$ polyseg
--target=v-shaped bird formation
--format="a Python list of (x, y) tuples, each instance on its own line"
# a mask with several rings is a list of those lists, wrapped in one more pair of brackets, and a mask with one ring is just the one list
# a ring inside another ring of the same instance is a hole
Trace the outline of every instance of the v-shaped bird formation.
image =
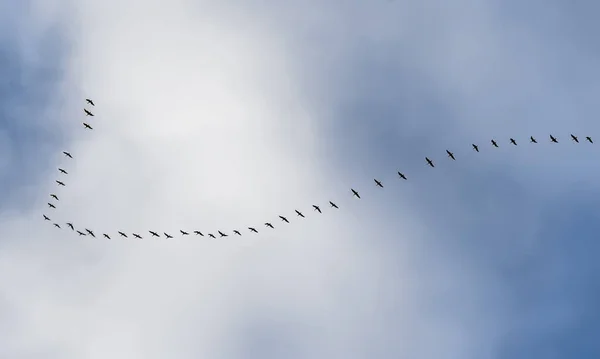
[[(104, 231), (96, 231), (103, 237), (96, 237), (96, 233), (92, 229), (77, 227), (73, 222), (58, 223), (53, 221), (50, 214), (43, 214), (43, 219), (52, 224), (54, 228), (62, 230), (68, 229), (61, 227), (62, 224), (66, 225), (71, 232), (75, 233), (80, 236), (109, 239), (116, 238), (133, 238), (137, 239), (152, 238), (159, 238), (172, 239), (175, 237), (165, 231), (148, 230), (145, 232), (135, 232), (118, 230)], [(209, 232), (204, 229), (185, 230), (179, 229), (178, 236), (183, 237), (192, 235), (202, 237), (207, 237), (216, 239), (218, 234), (220, 239), (232, 235), (243, 236), (241, 228), (236, 228), (229, 231), (216, 230)], [(267, 221), (256, 227), (247, 227), (242, 231), (252, 234), (259, 234), (257, 227), (263, 227), (267, 230), (274, 230), (275, 227), (272, 222)], [(64, 178), (69, 174), (68, 171), (62, 168), (58, 168), (60, 178), (55, 181), (58, 187), (66, 187)], [(47, 204), (50, 210), (55, 210), (59, 201), (59, 195), (52, 193), (49, 195), (51, 199)], [(323, 211), (320, 204), (312, 204), (310, 209), (319, 216)], [(424, 165), (435, 168), (435, 163), (430, 157), (424, 157)], [(298, 209), (294, 209), (293, 212), (299, 220), (307, 218), (303, 212)], [(406, 182), (408, 178), (403, 172), (397, 171), (397, 179)], [(334, 201), (328, 200), (328, 207), (333, 210), (338, 210), (339, 206)], [(280, 214), (277, 219), (282, 223), (290, 224), (290, 219)], [(360, 193), (354, 187), (349, 190), (356, 199), (361, 199)], [(559, 144), (559, 140), (550, 133), (548, 140), (549, 143)], [(580, 140), (578, 136), (570, 133), (570, 140), (574, 143), (579, 144)], [(453, 152), (447, 149), (446, 154), (451, 161), (457, 161)], [(491, 139), (488, 145), (496, 148), (500, 147), (496, 139)], [(374, 178), (374, 185), (381, 188), (385, 188), (381, 180)], [(513, 146), (518, 146), (517, 141), (513, 138), (509, 138), (506, 143)], [(472, 150), (478, 153), (480, 152), (480, 145), (474, 143), (471, 144)], [(593, 140), (591, 136), (586, 136), (580, 141), (594, 144)], [(83, 109), (86, 117), (94, 117), (94, 115), (88, 108)], [(529, 136), (529, 144), (538, 144), (538, 140), (532, 136)], [(85, 130), (93, 130), (92, 126), (86, 122), (82, 122)], [(73, 155), (67, 151), (62, 151), (63, 155), (69, 159), (73, 159)], [(85, 99), (87, 105), (95, 107), (94, 102), (90, 99)], [(150, 237), (145, 237), (139, 233), (147, 234)]]

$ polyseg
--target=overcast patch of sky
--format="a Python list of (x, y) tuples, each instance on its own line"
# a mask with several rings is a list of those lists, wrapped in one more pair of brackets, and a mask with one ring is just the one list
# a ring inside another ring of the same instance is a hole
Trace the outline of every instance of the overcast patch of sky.
[[(588, 17), (595, 9), (545, 5), (528, 9), (516, 2), (504, 6), (486, 6), (483, 14), (492, 18), (483, 31), (475, 27), (468, 30), (475, 48), (490, 42), (500, 60), (484, 70), (467, 66), (474, 60), (454, 52), (452, 65), (442, 65), (446, 58), (435, 37), (459, 24), (478, 23), (471, 12), (459, 5), (422, 23), (408, 22), (412, 33), (423, 34), (404, 46), (390, 51), (392, 40), (375, 43), (369, 36), (369, 20), (346, 28), (345, 39), (354, 38), (342, 51), (347, 53), (338, 73), (331, 71), (335, 86), (344, 87), (327, 98), (340, 127), (331, 128), (331, 155), (347, 175), (346, 182), (355, 183), (367, 194), (365, 206), (392, 225), (389, 235), (367, 240), (374, 246), (388, 248), (391, 254), (401, 241), (414, 242), (417, 238), (400, 239), (393, 236), (394, 225), (399, 230), (397, 200), (410, 205), (439, 235), (435, 237), (419, 237), (420, 243), (411, 243), (415, 264), (424, 271), (414, 278), (424, 282), (412, 289), (430, 293), (430, 302), (421, 305), (431, 308), (432, 315), (453, 317), (453, 321), (476, 321), (477, 314), (487, 314), (479, 325), (487, 330), (500, 320), (497, 348), (488, 348), (495, 358), (591, 356), (599, 352), (595, 339), (599, 331), (595, 306), (599, 292), (593, 276), (600, 270), (594, 259), (598, 229), (598, 187), (588, 179), (598, 179), (598, 172), (594, 167), (595, 147), (573, 147), (567, 137), (572, 128), (598, 133), (594, 100), (597, 78), (594, 64), (599, 54), (592, 36), (598, 28)], [(280, 357), (272, 342), (303, 342), (298, 338), (309, 333), (298, 326), (259, 319), (263, 327), (249, 340), (248, 351)], [(36, 166), (35, 156), (47, 153), (39, 144), (38, 136), (3, 119), (11, 118), (10, 106), (3, 106), (2, 127), (13, 140), (12, 151), (30, 159), (14, 166)], [(33, 110), (49, 93), (42, 75), (27, 82), (12, 80), (21, 91), (9, 90), (1, 97), (14, 106), (25, 99)], [(383, 357), (394, 357), (401, 340), (393, 330), (395, 320), (405, 319), (393, 303), (380, 299), (387, 316), (379, 348), (369, 349)], [(363, 13), (394, 30), (398, 19), (389, 8), (377, 10), (370, 3)], [(407, 173), (411, 181), (400, 184), (410, 189), (388, 185), (398, 169)], [(464, 262), (464, 278), (443, 277), (445, 269), (453, 267)], [(410, 10), (400, 1), (384, 4), (406, 10), (401, 17), (409, 19), (423, 9)], [(21, 71), (15, 51), (7, 51), (7, 65)], [(32, 167), (19, 167), (10, 181), (35, 173)], [(399, 297), (390, 274), (386, 278), (390, 299)], [(501, 148), (492, 154), (489, 142), (490, 137), (502, 138)], [(446, 78), (438, 76), (442, 66), (462, 72)], [(371, 177), (383, 178), (386, 192), (377, 192)], [(448, 147), (456, 153), (458, 161), (450, 164), (443, 151)], [(423, 162), (426, 155), (439, 162), (437, 169), (428, 169)], [(548, 144), (547, 134), (555, 131), (561, 143), (556, 146)], [(525, 142), (532, 133), (542, 142), (538, 149)], [(446, 280), (449, 287), (426, 288), (427, 283), (439, 283), (439, 277)], [(483, 152), (478, 155), (470, 149), (470, 142), (479, 142)], [(519, 142), (519, 148), (509, 148), (508, 137), (514, 136)], [(534, 73), (509, 68), (509, 64), (535, 69)], [(337, 17), (341, 22), (356, 19), (357, 14)], [(26, 91), (40, 80), (39, 93)], [(435, 337), (428, 343), (416, 343), (421, 346), (434, 345)], [(456, 88), (461, 79), (469, 86)], [(47, 146), (57, 147), (53, 138)], [(405, 59), (409, 51), (415, 58)]]
[(0, 190), (0, 202), (4, 208), (9, 205), (11, 210), (19, 210), (32, 205), (32, 192), (28, 190), (37, 185), (42, 174), (47, 172), (54, 165), (50, 162), (61, 143), (61, 132), (53, 126), (56, 122), (53, 118), (50, 97), (57, 88), (61, 79), (60, 60), (62, 43), (56, 28), (40, 33), (30, 33), (31, 16), (27, 12), (28, 3), (11, 1), (2, 3), (2, 34), (0, 40), (0, 185), (4, 190)]
[[(409, 204), (440, 233), (438, 237), (424, 239), (423, 267), (439, 267), (431, 257), (431, 250), (456, 263), (467, 260), (472, 270), (482, 273), (489, 285), (470, 289), (477, 295), (496, 290), (500, 296), (484, 302), (488, 312), (501, 311), (501, 323), (488, 322), (486, 326), (504, 326), (495, 347), (488, 350), (497, 358), (597, 356), (600, 351), (596, 338), (600, 332), (595, 302), (600, 292), (595, 279), (600, 267), (592, 254), (598, 251), (599, 188), (596, 149), (584, 143), (575, 148), (568, 136), (573, 132), (581, 137), (598, 133), (596, 101), (599, 78), (596, 64), (600, 53), (594, 37), (600, 27), (590, 14), (598, 14), (598, 4), (567, 6), (555, 3), (488, 2), (484, 5), (466, 1), (448, 7), (431, 0), (419, 6), (396, 1), (387, 21), (372, 16), (375, 27), (421, 35), (401, 44), (381, 41), (380, 33), (356, 26), (356, 39), (342, 67), (343, 95), (333, 106), (339, 113), (341, 127), (337, 129), (337, 153), (350, 169), (347, 176), (393, 176), (397, 168), (419, 182), (410, 184), (411, 192), (397, 190), (384, 200), (390, 212), (384, 217), (394, 221), (392, 197)], [(424, 161), (426, 155), (440, 162), (435, 170), (426, 168)], [(456, 153), (458, 161), (447, 165), (446, 148)], [(559, 138), (560, 144), (552, 147), (547, 136), (552, 133)], [(531, 134), (541, 142), (537, 148), (526, 142)], [(496, 138), (502, 148), (492, 150), (490, 140)], [(394, 248), (390, 239), (372, 242)], [(470, 143), (478, 143), (483, 153), (475, 154)], [(515, 137), (520, 146), (512, 149), (508, 137)], [(438, 306), (452, 308), (441, 295)], [(445, 8), (438, 15), (424, 9)], [(494, 50), (491, 57), (482, 50)]]

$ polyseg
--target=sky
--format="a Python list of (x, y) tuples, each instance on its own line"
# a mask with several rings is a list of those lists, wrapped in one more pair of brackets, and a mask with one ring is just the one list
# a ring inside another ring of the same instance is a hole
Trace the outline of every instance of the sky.
[[(0, 357), (5, 358), (287, 358), (388, 358), (495, 359), (596, 357), (600, 354), (596, 255), (600, 230), (600, 173), (596, 165), (600, 144), (595, 95), (600, 85), (597, 13), (599, 4), (550, 1), (391, 1), (369, 2), (329, 0), (287, 1), (115, 1), (30, 0), (0, 3), (0, 217)], [(144, 240), (104, 240), (77, 236), (66, 227), (66, 222), (116, 237), (118, 231), (142, 233)], [(229, 237), (216, 240), (176, 235), (180, 229), (230, 233)], [(93, 118), (83, 116), (84, 98), (94, 99)], [(148, 230), (175, 235), (172, 240), (150, 238)], [(47, 208), (50, 192), (60, 197), (56, 209)], [(42, 213), (63, 226), (61, 231), (42, 219)], [(580, 140), (586, 136), (599, 139), (593, 145)], [(353, 198), (349, 188), (359, 190), (362, 199)], [(320, 204), (323, 214), (312, 211), (311, 204)], [(253, 235), (244, 228), (254, 226), (261, 233)], [(579, 135), (580, 144), (570, 141), (569, 134)], [(455, 154), (456, 162), (446, 157), (446, 148)], [(437, 167), (427, 167), (425, 156), (433, 160)], [(376, 187), (373, 178), (383, 181), (384, 189)], [(233, 229), (242, 229), (242, 237), (231, 235)], [(82, 120), (95, 128), (85, 131)], [(328, 208), (330, 199), (341, 209)]]

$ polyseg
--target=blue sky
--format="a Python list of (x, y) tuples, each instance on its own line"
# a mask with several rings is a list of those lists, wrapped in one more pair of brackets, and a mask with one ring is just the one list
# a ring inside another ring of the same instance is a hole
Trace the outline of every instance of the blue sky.
[[(103, 10), (104, 17), (112, 12), (97, 5), (81, 5), (82, 31), (66, 35), (55, 27), (43, 27), (19, 9), (2, 11), (2, 26), (20, 31), (2, 31), (0, 37), (0, 190), (5, 266), (14, 270), (29, 268), (21, 278), (0, 277), (0, 315), (10, 315), (14, 326), (0, 327), (7, 337), (26, 338), (22, 333), (36, 327), (32, 348), (13, 344), (4, 349), (9, 358), (101, 354), (92, 333), (101, 333), (107, 324), (99, 318), (108, 315), (121, 328), (130, 328), (129, 338), (155, 338), (146, 350), (177, 345), (176, 357), (186, 358), (206, 352), (188, 332), (232, 322), (210, 346), (220, 357), (565, 358), (598, 356), (600, 173), (595, 166), (600, 127), (595, 119), (599, 81), (595, 15), (600, 5), (562, 2), (458, 2), (452, 7), (441, 1), (407, 2), (405, 0), (367, 4), (314, 1), (277, 5), (269, 2), (214, 10), (228, 20), (235, 12), (250, 34), (272, 26), (280, 31), (268, 39), (286, 50), (245, 61), (268, 62), (283, 85), (263, 75), (242, 75), (244, 80), (262, 80), (287, 95), (289, 74), (290, 91), (309, 105), (310, 130), (297, 121), (260, 122), (258, 115), (217, 131), (212, 147), (175, 147), (191, 141), (210, 142), (201, 135), (223, 124), (230, 113), (193, 131), (176, 120), (164, 93), (133, 93), (162, 83), (178, 67), (213, 64), (173, 62), (192, 54), (179, 55), (170, 48), (161, 53), (135, 36), (152, 30), (132, 23), (131, 34), (115, 24), (127, 23), (127, 10), (113, 24), (95, 20), (88, 14)], [(40, 219), (61, 151), (68, 147), (97, 160), (77, 160), (69, 179), (75, 194), (60, 208), (62, 219), (73, 216), (95, 228), (112, 228), (130, 223), (141, 230), (159, 222), (173, 228), (200, 220), (220, 228), (263, 219), (257, 215), (291, 209), (318, 197), (324, 208), (328, 199), (341, 204), (340, 213), (326, 212), (317, 224), (280, 230), (254, 246), (233, 243), (191, 246), (180, 244), (119, 245), (117, 242), (84, 243), (70, 234), (49, 232), (44, 224), (27, 227)], [(105, 111), (95, 138), (78, 128), (78, 111), (63, 106), (76, 102), (65, 96), (84, 96), (79, 88), (97, 86), (98, 111)], [(51, 312), (79, 313), (86, 321), (65, 315), (66, 326), (86, 325), (85, 341), (59, 340), (51, 335)], [(200, 88), (183, 92), (193, 94), (194, 107), (172, 105), (178, 116), (219, 101), (220, 87), (212, 87), (210, 101), (203, 102)], [(190, 309), (197, 298), (216, 303), (232, 296), (245, 300), (222, 310)], [(143, 352), (108, 337), (102, 350), (141, 358)], [(261, 107), (261, 99), (247, 94), (222, 108), (241, 107), (245, 113)], [(100, 306), (87, 297), (112, 293), (123, 301), (118, 310)], [(196, 277), (195, 285), (185, 276), (208, 271), (228, 283), (201, 290), (208, 277)], [(134, 296), (120, 277), (152, 282), (140, 285)], [(46, 8), (45, 25), (68, 21)], [(148, 329), (139, 318), (153, 317), (166, 330)], [(298, 104), (281, 94), (281, 115)], [(260, 131), (280, 131), (290, 142), (283, 144)], [(192, 74), (172, 77), (167, 93)], [(211, 172), (220, 176), (210, 186), (198, 185)], [(28, 305), (16, 301), (38, 292), (39, 301)], [(243, 81), (228, 83), (223, 93), (238, 91)], [(136, 156), (117, 162), (127, 149), (138, 148)], [(196, 187), (198, 200), (188, 198), (183, 188)], [(252, 37), (247, 47), (272, 49)], [(222, 48), (237, 48), (224, 31)], [(364, 199), (352, 200), (349, 187), (359, 190)], [(139, 70), (141, 86), (126, 76)], [(162, 296), (189, 298), (174, 305)], [(290, 65), (281, 71), (278, 60), (288, 56)], [(139, 308), (136, 300), (161, 295)], [(211, 55), (232, 59), (217, 46)], [(187, 175), (192, 162), (203, 174)], [(567, 136), (577, 133), (582, 143), (574, 145)], [(173, 177), (152, 178), (159, 172), (174, 172)], [(262, 140), (243, 144), (248, 133)], [(204, 30), (187, 27), (193, 39)], [(397, 180), (396, 171), (406, 173), (408, 182)], [(560, 144), (549, 144), (548, 134), (555, 134)], [(427, 168), (424, 156), (436, 162), (436, 168)], [(255, 174), (250, 164), (263, 168), (265, 175)], [(597, 137), (596, 144), (582, 142), (585, 136)], [(165, 10), (165, 24), (177, 17)], [(373, 177), (383, 181), (385, 189), (375, 187)], [(540, 142), (536, 146), (527, 142), (531, 134)], [(74, 302), (58, 305), (62, 295)], [(455, 162), (446, 157), (449, 148), (456, 156)], [(476, 142), (482, 151), (476, 154), (470, 146)], [(166, 189), (180, 186), (181, 196)], [(496, 138), (501, 148), (492, 148), (490, 140)], [(206, 159), (208, 151), (224, 158)], [(160, 152), (172, 150), (172, 157), (161, 157)], [(116, 183), (132, 177), (128, 187)], [(508, 143), (510, 136), (518, 141), (517, 148)], [(120, 201), (112, 207), (99, 202)], [(234, 159), (248, 151), (245, 161)], [(255, 27), (256, 19), (270, 19)], [(111, 178), (96, 179), (110, 171)], [(264, 207), (254, 207), (256, 197)]]
[[(51, 111), (52, 95), (59, 85), (61, 78), (61, 41), (54, 28), (48, 28), (45, 32), (33, 34), (28, 25), (30, 20), (22, 6), (27, 6), (22, 2), (8, 2), (3, 4), (2, 26), (4, 29), (0, 38), (0, 61), (3, 80), (0, 84), (0, 98), (2, 102), (0, 117), (0, 135), (2, 139), (1, 182), (4, 187), (12, 190), (0, 192), (1, 203), (9, 204), (19, 210), (34, 205), (30, 191), (14, 192), (23, 187), (37, 186), (43, 175), (52, 167), (51, 158), (63, 139), (55, 124)], [(30, 57), (32, 48), (35, 55)]]

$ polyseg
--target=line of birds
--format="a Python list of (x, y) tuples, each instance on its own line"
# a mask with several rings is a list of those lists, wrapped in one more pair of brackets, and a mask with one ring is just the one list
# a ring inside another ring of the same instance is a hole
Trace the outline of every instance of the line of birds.
[[(73, 159), (73, 157), (71, 153), (67, 151), (62, 151), (63, 155), (68, 158)], [(95, 115), (87, 109), (85, 107), (83, 110), (86, 115), (92, 117)], [(59, 202), (59, 197), (55, 194), (51, 192), (50, 197), (55, 201)], [(58, 184), (58, 186), (64, 187), (67, 185), (62, 181), (58, 179), (54, 181)], [(59, 167), (58, 170), (62, 175), (68, 175), (68, 172), (63, 168)], [(56, 205), (51, 202), (47, 202), (49, 209), (56, 209)], [(90, 99), (85, 98), (86, 103), (92, 106), (95, 106), (94, 102)], [(84, 128), (90, 130), (94, 129), (87, 123), (83, 122)], [(51, 219), (45, 214), (43, 214), (44, 220), (50, 221)], [(62, 227), (57, 223), (52, 223), (55, 227), (60, 229)], [(66, 224), (73, 228), (72, 224), (68, 223)]]
[[(66, 225), (80, 236), (90, 236), (96, 238), (94, 231), (87, 228), (80, 229), (76, 229), (73, 223), (66, 221)], [(313, 203), (312, 210), (321, 214), (322, 212), (321, 207)], [(193, 235), (204, 237), (205, 235), (202, 231), (195, 230), (191, 232)], [(359, 192), (351, 187), (352, 196), (361, 199)], [(384, 188), (382, 181), (374, 178), (374, 182), (377, 187)], [(402, 180), (408, 180), (404, 173), (397, 171), (398, 178)], [(426, 162), (431, 168), (435, 167), (434, 163), (430, 158), (425, 157)], [(148, 233), (153, 237), (162, 237), (158, 232), (149, 230)], [(128, 233), (121, 231), (116, 231), (120, 237), (129, 238)], [(570, 135), (571, 140), (576, 143), (580, 143), (579, 138), (571, 133)], [(305, 215), (300, 211), (296, 209), (294, 211), (297, 217), (305, 218)], [(290, 222), (286, 216), (278, 215), (281, 221), (289, 224)], [(446, 150), (446, 153), (450, 159), (456, 160), (453, 152)], [(179, 229), (180, 236), (189, 236), (190, 232)], [(558, 143), (558, 139), (551, 134), (549, 137), (551, 143)], [(271, 229), (275, 229), (275, 226), (270, 222), (265, 222), (264, 226)], [(339, 209), (338, 205), (332, 201), (329, 201), (330, 208)], [(130, 233), (134, 238), (143, 239), (144, 237), (138, 233)], [(219, 238), (228, 237), (228, 234), (218, 230)], [(252, 233), (260, 232), (254, 227), (247, 227), (248, 231)], [(232, 233), (239, 236), (243, 236), (239, 229), (233, 229)], [(95, 116), (92, 112), (84, 108), (85, 116)], [(537, 140), (531, 135), (528, 142), (538, 144)], [(491, 145), (497, 148), (499, 146), (496, 140), (492, 138)], [(63, 153), (68, 158), (73, 159), (72, 154), (64, 150)], [(594, 142), (590, 136), (586, 136), (585, 140), (593, 145)], [(509, 143), (517, 147), (516, 139), (510, 138)], [(68, 175), (68, 172), (62, 168), (58, 168), (59, 172), (64, 175)], [(57, 194), (49, 194), (54, 201), (59, 201)], [(473, 151), (479, 152), (479, 145), (472, 144)], [(165, 238), (169, 239), (174, 237), (166, 232), (162, 232)], [(92, 126), (84, 122), (83, 124), (86, 129), (93, 130)], [(48, 202), (49, 209), (57, 209), (53, 203)], [(43, 213), (44, 220), (52, 222), (50, 217)], [(90, 99), (85, 99), (89, 105), (95, 106), (94, 102)], [(56, 179), (56, 183), (60, 186), (65, 186), (64, 182)], [(206, 234), (209, 238), (217, 238), (214, 234), (206, 232)], [(110, 235), (106, 233), (102, 233), (103, 238), (112, 239)], [(62, 229), (58, 223), (53, 222), (53, 226), (59, 229)]]

